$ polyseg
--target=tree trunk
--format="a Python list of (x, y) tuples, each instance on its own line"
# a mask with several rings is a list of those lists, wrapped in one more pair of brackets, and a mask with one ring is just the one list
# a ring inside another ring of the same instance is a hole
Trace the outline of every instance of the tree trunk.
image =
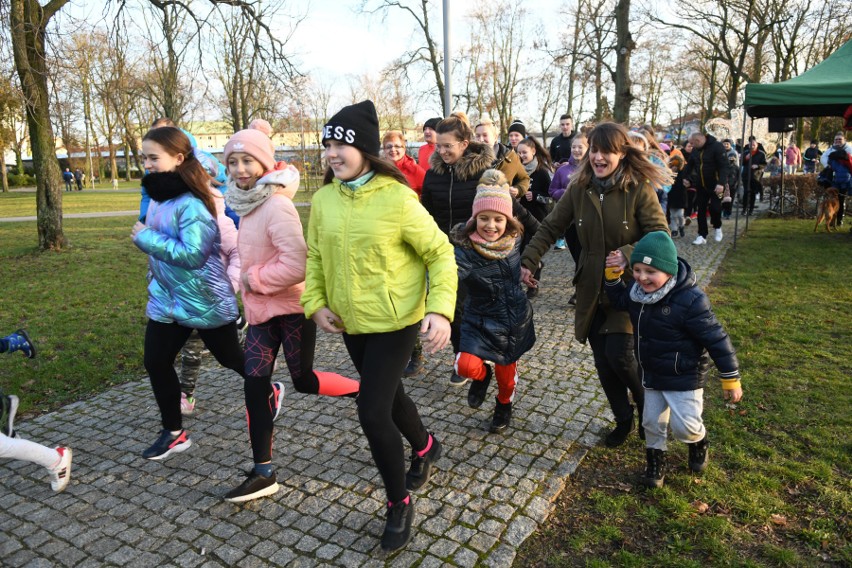
[(634, 97), (631, 92), (630, 66), (630, 58), (635, 45), (629, 30), (630, 0), (619, 0), (616, 9), (616, 24), (617, 44), (615, 82), (615, 98), (613, 110), (613, 117), (616, 122), (628, 124), (630, 117), (630, 107)]
[(62, 188), (60, 167), (55, 155), (55, 141), (50, 118), (45, 49), (46, 29), (51, 16), (65, 4), (68, 0), (53, 0), (43, 7), (35, 0), (10, 0), (10, 23), (14, 60), (24, 96), (27, 121), (29, 128), (33, 162), (37, 186), (37, 222), (39, 246), (42, 250), (60, 250), (68, 245), (62, 229)]
[(6, 149), (4, 144), (0, 144), (0, 181), (2, 184), (0, 187), (3, 193), (7, 193), (9, 190), (8, 178), (8, 174), (4, 157)]

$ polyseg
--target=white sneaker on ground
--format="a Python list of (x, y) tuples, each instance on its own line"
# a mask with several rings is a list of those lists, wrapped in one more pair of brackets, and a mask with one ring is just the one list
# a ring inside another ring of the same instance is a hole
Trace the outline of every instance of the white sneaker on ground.
[(58, 447), (56, 450), (60, 457), (59, 464), (55, 467), (48, 470), (50, 475), (51, 483), (51, 487), (54, 492), (62, 492), (67, 486), (70, 480), (71, 471), (72, 453), (71, 448), (65, 447)]
[(721, 228), (717, 228), (715, 229), (714, 240), (717, 242), (721, 242), (723, 238), (723, 233)]
[(703, 236), (699, 235), (698, 235), (694, 241), (691, 243), (694, 245), (702, 245), (706, 244), (706, 240)]

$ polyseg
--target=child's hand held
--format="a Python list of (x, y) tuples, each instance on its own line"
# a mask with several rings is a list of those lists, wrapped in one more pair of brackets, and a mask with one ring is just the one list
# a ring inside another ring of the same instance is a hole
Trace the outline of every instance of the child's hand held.
[(341, 319), (333, 312), (327, 308), (322, 308), (312, 315), (312, 319), (321, 330), (328, 333), (341, 333), (345, 331), (345, 327)]

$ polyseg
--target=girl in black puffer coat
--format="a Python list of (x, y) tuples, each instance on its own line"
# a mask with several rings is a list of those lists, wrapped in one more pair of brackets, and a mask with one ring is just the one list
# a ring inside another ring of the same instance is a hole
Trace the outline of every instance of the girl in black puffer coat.
[[(473, 204), (473, 217), (465, 224), (456, 225), (451, 235), (456, 245), (456, 260), (460, 279), (468, 288), (461, 324), (460, 350), (456, 358), (455, 370), (461, 376), (472, 380), (467, 401), (471, 407), (478, 408), (484, 401), (493, 374), (497, 374), (498, 390), (495, 411), (490, 428), (490, 432), (500, 432), (509, 426), (517, 378), (517, 361), (535, 342), (532, 307), (520, 283), (520, 248), (523, 227), (512, 216), (513, 202), (505, 176), (497, 170), (488, 170), (482, 175)], [(487, 362), (494, 363), (494, 372)]]

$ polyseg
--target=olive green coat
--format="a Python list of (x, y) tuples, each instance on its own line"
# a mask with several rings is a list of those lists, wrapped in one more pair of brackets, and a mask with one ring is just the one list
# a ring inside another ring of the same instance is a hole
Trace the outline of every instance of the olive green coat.
[(575, 337), (582, 342), (586, 342), (598, 305), (606, 313), (606, 323), (601, 329), (601, 333), (633, 333), (628, 312), (613, 310), (603, 289), (605, 261), (609, 252), (619, 248), (628, 260), (634, 245), (644, 234), (655, 231), (669, 231), (666, 219), (654, 190), (647, 182), (639, 187), (622, 181), (602, 190), (595, 183), (583, 188), (571, 185), (552, 211), (545, 219), (525, 250), (521, 264), (534, 273), (541, 258), (572, 223), (576, 223), (578, 235), (582, 250), (573, 281), (576, 289)]

